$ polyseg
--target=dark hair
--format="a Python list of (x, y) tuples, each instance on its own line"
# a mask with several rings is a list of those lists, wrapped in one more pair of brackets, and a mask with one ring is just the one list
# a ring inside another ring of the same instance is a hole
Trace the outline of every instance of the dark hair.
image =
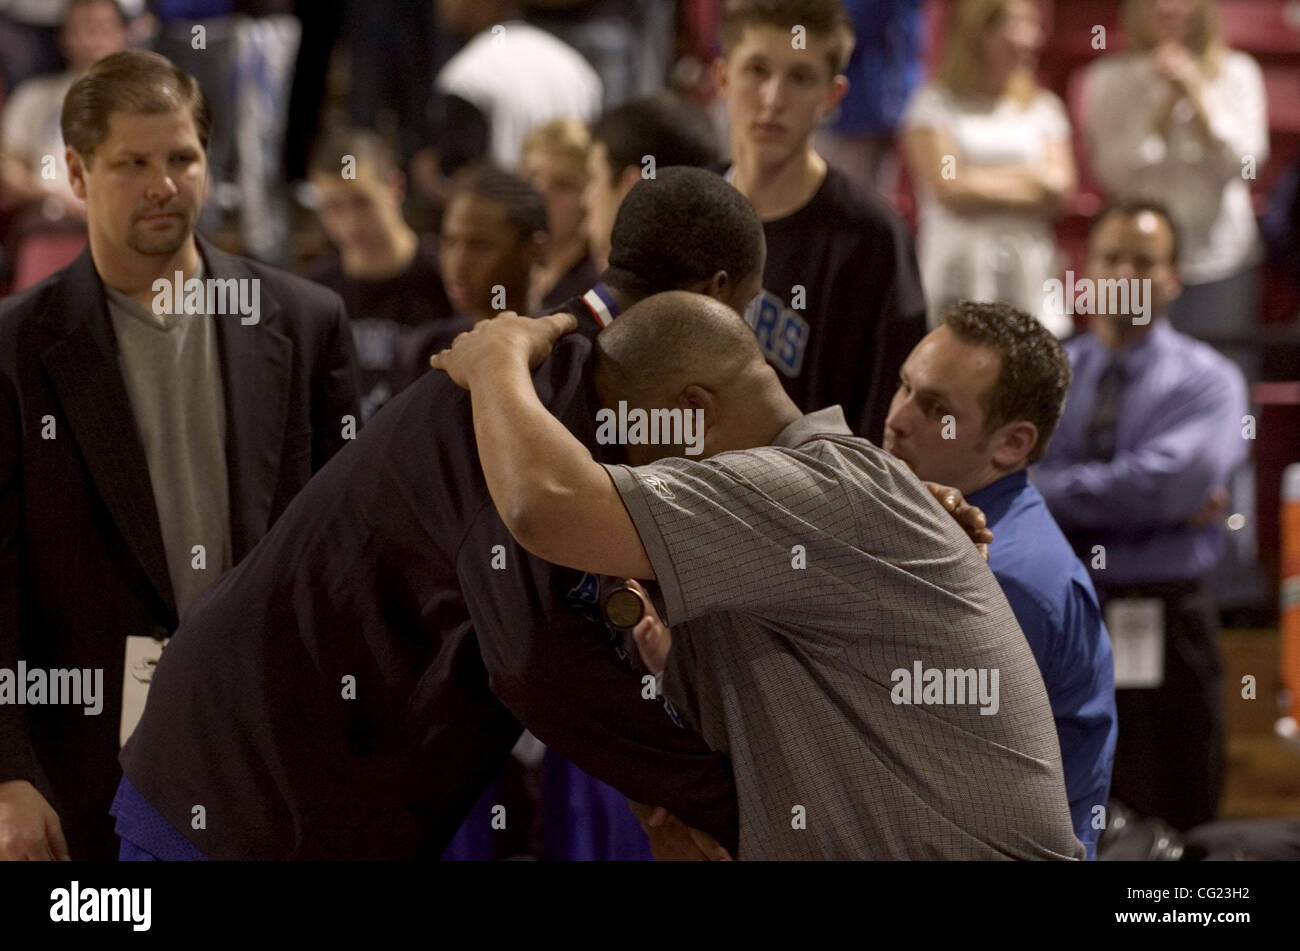
[(723, 50), (728, 54), (740, 43), (745, 28), (752, 26), (771, 26), (787, 32), (796, 26), (803, 26), (807, 32), (829, 40), (828, 61), (832, 76), (842, 73), (849, 61), (855, 41), (852, 23), (840, 0), (727, 0), (722, 25)]
[(547, 211), (545, 201), (533, 186), (523, 178), (489, 163), (477, 163), (461, 169), (452, 178), (447, 206), (458, 197), (471, 196), (499, 204), (505, 209), (508, 222), (516, 231), (521, 240), (528, 240), (535, 234), (548, 232)]
[(707, 115), (699, 107), (669, 90), (629, 101), (604, 113), (591, 128), (591, 139), (604, 145), (612, 178), (616, 178), (628, 167), (641, 165), (644, 156), (653, 155), (657, 167), (676, 166), (704, 167), (718, 163), (721, 158), (716, 130)]
[(374, 131), (357, 127), (343, 127), (327, 131), (313, 148), (307, 167), (308, 174), (339, 175), (343, 169), (342, 160), (345, 155), (352, 155), (358, 163), (364, 162), (371, 163), (383, 176), (397, 169), (396, 153), (392, 146)]
[(130, 50), (110, 54), (92, 65), (72, 86), (65, 97), (61, 115), (61, 130), (65, 143), (75, 149), (88, 164), (94, 151), (108, 135), (109, 115), (114, 112), (142, 115), (164, 114), (182, 108), (190, 110), (201, 146), (206, 150), (211, 128), (211, 110), (206, 96), (196, 79), (159, 54), (147, 51)]
[(980, 398), (985, 414), (985, 435), (1008, 422), (1026, 420), (1037, 426), (1038, 440), (1026, 459), (1031, 465), (1041, 459), (1060, 420), (1071, 379), (1071, 368), (1064, 349), (1052, 333), (1037, 319), (1004, 303), (959, 301), (944, 313), (944, 324), (963, 341), (983, 346), (1000, 353), (1001, 363), (997, 380)]
[(622, 202), (612, 228), (609, 267), (601, 279), (639, 299), (663, 291), (682, 289), (724, 270), (734, 281), (753, 273), (760, 267), (763, 245), (763, 225), (748, 200), (720, 176), (704, 169), (685, 167), (659, 168), (655, 178), (637, 182)]
[(120, 24), (124, 27), (128, 25), (128, 18), (120, 3), (116, 0), (70, 0), (65, 9), (62, 21), (65, 25), (71, 13), (77, 7), (88, 6), (104, 3), (110, 5), (116, 14)]
[(1178, 265), (1182, 245), (1179, 227), (1168, 207), (1157, 200), (1139, 197), (1129, 199), (1113, 201), (1105, 205), (1093, 219), (1089, 229), (1088, 237), (1090, 242), (1095, 233), (1105, 220), (1116, 215), (1131, 219), (1143, 213), (1152, 213), (1164, 219), (1172, 235), (1171, 264)]

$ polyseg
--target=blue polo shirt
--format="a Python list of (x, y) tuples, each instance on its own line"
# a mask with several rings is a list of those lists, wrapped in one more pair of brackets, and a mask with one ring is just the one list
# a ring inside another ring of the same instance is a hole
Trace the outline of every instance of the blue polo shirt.
[(1112, 655), (1109, 638), (1090, 577), (1051, 515), (1042, 496), (1021, 469), (967, 496), (970, 503), (982, 509), (994, 534), (988, 562), (1020, 624), (1042, 674), (1057, 729), (1072, 820), (1077, 837), (1086, 845), (1089, 859), (1094, 859), (1100, 830), (1093, 828), (1094, 807), (1107, 802), (1117, 732)]

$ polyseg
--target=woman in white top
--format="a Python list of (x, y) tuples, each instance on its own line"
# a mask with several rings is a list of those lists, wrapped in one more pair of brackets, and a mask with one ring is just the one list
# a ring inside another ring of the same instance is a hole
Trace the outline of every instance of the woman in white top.
[(1035, 315), (1059, 337), (1070, 333), (1070, 318), (1049, 309), (1046, 282), (1058, 276), (1053, 222), (1075, 188), (1076, 179), (1067, 114), (1059, 98), (1038, 86), (1032, 75), (1043, 32), (1035, 0), (961, 0), (954, 10), (942, 66), (935, 80), (918, 91), (905, 112), (903, 146), (912, 176), (918, 185), (919, 209), (918, 256), (933, 325), (949, 303), (959, 299), (1001, 300)]
[(1265, 92), (1260, 69), (1251, 57), (1223, 46), (1214, 0), (1128, 0), (1122, 13), (1131, 51), (1103, 54), (1084, 74), (1082, 121), (1093, 171), (1111, 198), (1147, 197), (1165, 203), (1177, 220), (1183, 240), (1182, 269), (1185, 291), (1169, 312), (1173, 323), (1187, 332), (1198, 333), (1248, 328), (1255, 323), (1261, 250), (1249, 185), (1269, 157)]

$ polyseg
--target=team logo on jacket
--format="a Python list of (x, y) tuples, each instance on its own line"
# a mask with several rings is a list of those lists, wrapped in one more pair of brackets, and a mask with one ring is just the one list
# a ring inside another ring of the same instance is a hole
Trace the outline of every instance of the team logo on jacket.
[(764, 355), (787, 377), (796, 377), (800, 374), (806, 349), (810, 336), (810, 326), (800, 314), (785, 306), (784, 301), (764, 289), (746, 308), (744, 319), (754, 331)]

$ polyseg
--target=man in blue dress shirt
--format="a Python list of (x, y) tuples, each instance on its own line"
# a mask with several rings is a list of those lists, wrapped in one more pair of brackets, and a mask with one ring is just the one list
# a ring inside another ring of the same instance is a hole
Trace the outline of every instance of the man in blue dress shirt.
[(961, 302), (947, 312), (944, 323), (923, 339), (906, 359), (886, 423), (884, 448), (910, 466), (922, 480), (947, 481), (983, 510), (994, 535), (988, 562), (1015, 614), (1040, 668), (1053, 713), (1063, 760), (1066, 788), (1075, 832), (1092, 860), (1103, 819), (1117, 734), (1111, 648), (1093, 586), (1037, 490), (1027, 480), (1026, 468), (1042, 457), (1058, 421), (1070, 379), (1070, 367), (1061, 345), (1039, 321), (1004, 304)]
[(1112, 795), (1145, 815), (1157, 815), (1182, 830), (1215, 818), (1225, 762), (1217, 617), (1209, 581), (1227, 542), (1220, 517), (1231, 472), (1246, 458), (1247, 439), (1253, 437), (1244, 378), (1234, 364), (1207, 345), (1173, 330), (1163, 313), (1180, 292), (1177, 233), (1169, 214), (1157, 204), (1135, 201), (1107, 208), (1095, 219), (1089, 242), (1089, 278), (1097, 289), (1103, 280), (1135, 282), (1126, 317), (1093, 313), (1088, 331), (1066, 343), (1074, 378), (1056, 438), (1032, 476), (1057, 521), (1092, 572), (1114, 643), (1119, 731)]

